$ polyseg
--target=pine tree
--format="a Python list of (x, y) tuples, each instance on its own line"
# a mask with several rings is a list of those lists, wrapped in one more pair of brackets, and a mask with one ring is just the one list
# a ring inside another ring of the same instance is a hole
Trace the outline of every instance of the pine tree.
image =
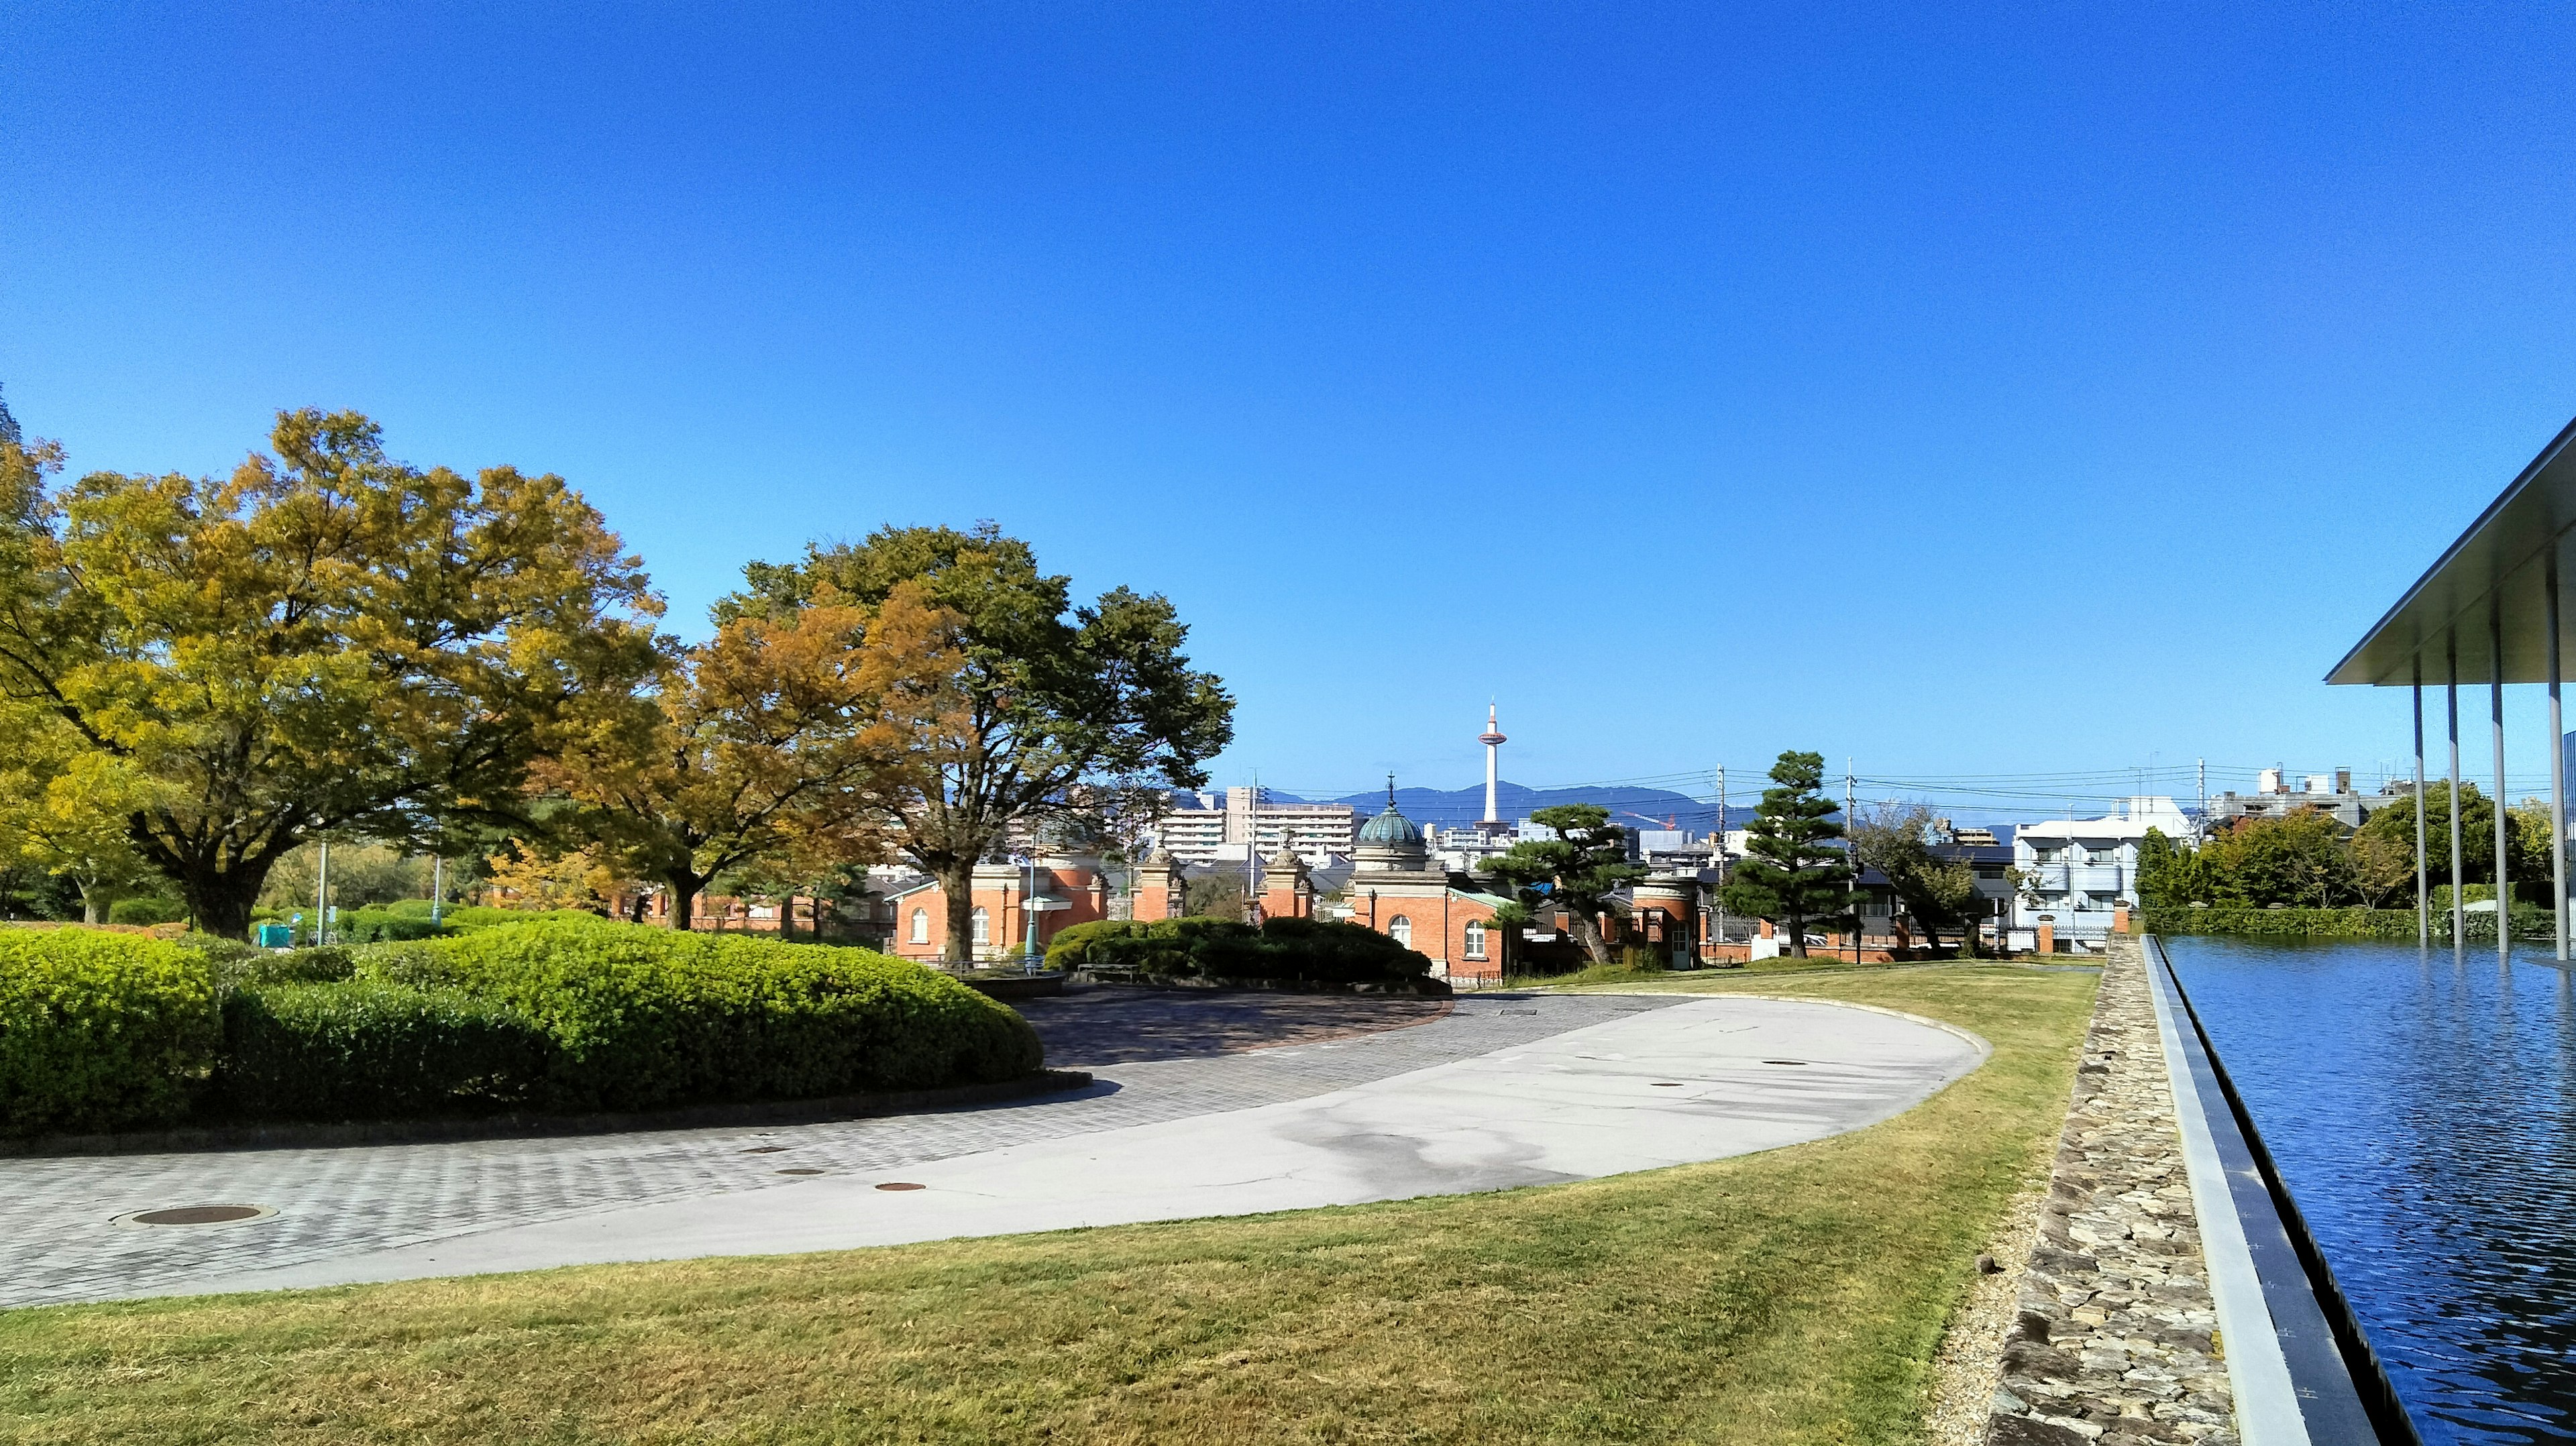
[(0, 398), (0, 443), (24, 447), (24, 438), (19, 424), (9, 410), (4, 398)]
[(1854, 914), (1853, 871), (1842, 842), (1845, 830), (1834, 818), (1840, 809), (1822, 793), (1823, 759), (1820, 754), (1785, 751), (1769, 774), (1776, 786), (1765, 791), (1748, 831), (1747, 856), (1734, 865), (1724, 896), (1729, 911), (1772, 920), (1786, 929), (1792, 956), (1806, 957), (1806, 926), (1849, 919)]

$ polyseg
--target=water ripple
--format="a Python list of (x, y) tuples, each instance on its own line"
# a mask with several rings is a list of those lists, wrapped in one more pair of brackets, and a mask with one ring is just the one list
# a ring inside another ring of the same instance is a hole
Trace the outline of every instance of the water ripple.
[(2343, 1289), (2427, 1442), (2510, 1443), (2576, 1440), (2576, 978), (2529, 951), (2502, 968), (2493, 955), (2376, 944), (2283, 944), (2189, 937), (2167, 941), (2168, 952)]

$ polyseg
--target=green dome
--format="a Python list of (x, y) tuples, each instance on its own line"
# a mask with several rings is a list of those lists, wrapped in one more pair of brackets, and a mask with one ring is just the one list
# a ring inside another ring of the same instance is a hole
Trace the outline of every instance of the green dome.
[(1362, 827), (1356, 841), (1362, 845), (1397, 846), (1416, 844), (1422, 841), (1421, 830), (1397, 810), (1391, 801), (1387, 808)]

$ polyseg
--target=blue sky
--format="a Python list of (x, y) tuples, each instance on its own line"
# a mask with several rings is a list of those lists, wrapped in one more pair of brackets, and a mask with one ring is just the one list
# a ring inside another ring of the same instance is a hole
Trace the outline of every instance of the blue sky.
[[(1982, 17), (1849, 7), (756, 7), (175, 7), (18, 4), (0, 16), (0, 386), (28, 430), (67, 442), (76, 468), (219, 470), (285, 405), (363, 408), (412, 461), (552, 469), (575, 481), (640, 551), (686, 627), (749, 561), (891, 523), (998, 520), (1091, 592), (1122, 582), (1171, 595), (1242, 704), (1218, 778), (1337, 793), (1393, 770), (1431, 787), (1474, 781), (1485, 702), (1502, 700), (1508, 775), (1534, 785), (1756, 771), (1783, 747), (1813, 748), (1881, 779), (2093, 773), (2210, 758), (2232, 787), (2256, 764), (2375, 769), (2406, 750), (2402, 698), (2324, 689), (2320, 675), (2576, 409), (2576, 115), (2562, 102), (2576, 12), (2547, 7), (2016, 9)], [(2513, 700), (2517, 773), (2544, 767), (2537, 698)]]

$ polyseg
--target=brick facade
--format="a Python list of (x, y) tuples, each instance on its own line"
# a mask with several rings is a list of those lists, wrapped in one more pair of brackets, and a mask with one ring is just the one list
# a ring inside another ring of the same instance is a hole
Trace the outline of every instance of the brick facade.
[[(1030, 920), (1034, 917), (1041, 954), (1065, 927), (1107, 918), (1108, 888), (1096, 861), (1085, 859), (1042, 859), (1035, 872), (1037, 902), (1061, 904), (1055, 908), (1028, 909), (1028, 872), (1023, 866), (1004, 863), (979, 865), (974, 872), (970, 906), (984, 911), (986, 926), (982, 941), (972, 946), (970, 955), (979, 962), (1019, 956), (1026, 944)], [(936, 881), (927, 881), (891, 896), (895, 927), (890, 950), (899, 957), (931, 963), (945, 956), (947, 938), (946, 893)]]

